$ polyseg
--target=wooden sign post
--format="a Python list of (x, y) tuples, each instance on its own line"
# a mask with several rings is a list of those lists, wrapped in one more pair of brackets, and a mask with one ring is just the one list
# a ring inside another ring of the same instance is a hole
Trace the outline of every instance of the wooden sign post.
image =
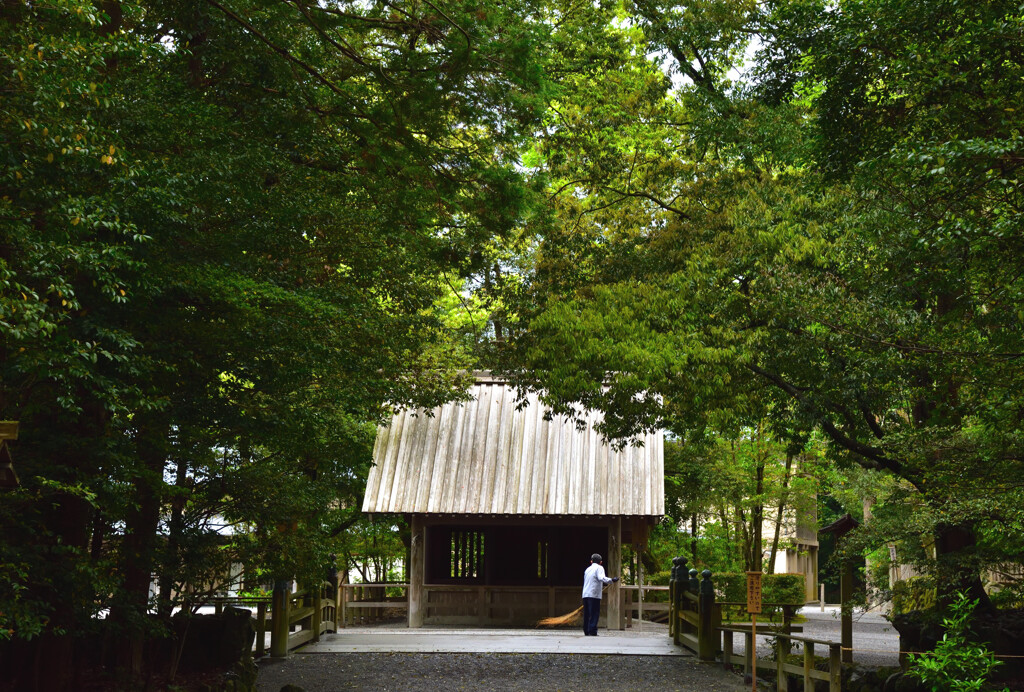
[(762, 571), (747, 571), (747, 611), (751, 616), (751, 630), (752, 630), (750, 655), (752, 676), (752, 692), (756, 692), (757, 686), (757, 654), (756, 650), (757, 640), (756, 628), (757, 614), (762, 613), (762, 592), (761, 587)]

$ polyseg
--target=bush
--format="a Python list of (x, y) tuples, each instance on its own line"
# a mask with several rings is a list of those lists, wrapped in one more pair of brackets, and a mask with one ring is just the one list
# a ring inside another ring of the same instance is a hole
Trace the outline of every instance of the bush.
[[(797, 572), (787, 574), (763, 574), (762, 579), (762, 603), (769, 603), (802, 606), (805, 602), (805, 575)], [(715, 586), (716, 600), (730, 602), (746, 603), (746, 573), (722, 573), (712, 575), (712, 580)], [(761, 617), (771, 620), (781, 619), (781, 608), (764, 605)], [(723, 617), (738, 619), (747, 619), (745, 608), (737, 606), (725, 610)]]
[(892, 587), (892, 608), (891, 613), (895, 615), (915, 611), (928, 611), (935, 607), (936, 600), (936, 592), (933, 582), (927, 577), (912, 577), (908, 579), (896, 582)]
[(966, 594), (960, 593), (951, 607), (951, 615), (943, 620), (946, 632), (943, 638), (932, 652), (908, 656), (911, 667), (909, 674), (924, 683), (933, 692), (968, 692), (986, 689), (986, 680), (995, 668), (1001, 664), (985, 644), (969, 641), (969, 623), (978, 601), (969, 599)]

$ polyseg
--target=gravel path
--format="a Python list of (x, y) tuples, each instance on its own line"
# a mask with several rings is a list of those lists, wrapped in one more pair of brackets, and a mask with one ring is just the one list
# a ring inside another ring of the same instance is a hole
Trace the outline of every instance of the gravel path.
[(740, 676), (728, 673), (719, 666), (698, 663), (692, 658), (653, 656), (628, 656), (529, 654), (413, 654), (381, 653), (343, 654), (299, 654), (280, 660), (265, 659), (259, 665), (258, 688), (260, 692), (277, 692), (286, 683), (298, 685), (308, 692), (329, 692), (335, 690), (445, 691), (470, 690), (485, 692), (597, 692), (602, 690), (716, 692), (741, 692), (748, 689)]
[[(284, 659), (264, 659), (259, 662), (258, 692), (278, 692), (284, 684), (296, 684), (308, 692), (329, 692), (336, 690), (408, 691), (413, 692), (440, 690), (451, 692), (460, 690), (516, 692), (596, 692), (602, 690), (716, 692), (741, 692), (748, 689), (740, 675), (726, 672), (719, 665), (701, 664), (691, 657), (532, 653), (528, 654), (478, 653), (304, 653), (300, 651)], [(878, 615), (857, 613), (854, 618), (854, 660), (863, 666), (895, 666), (899, 638), (886, 620)], [(804, 636), (839, 641), (839, 620), (834, 608), (805, 608)], [(645, 623), (643, 627), (620, 631), (602, 631), (602, 635), (618, 637), (667, 636), (667, 626)], [(379, 630), (407, 630), (404, 619), (373, 628)], [(758, 657), (769, 655), (767, 640), (759, 637)], [(742, 637), (735, 637), (737, 653), (742, 649)]]

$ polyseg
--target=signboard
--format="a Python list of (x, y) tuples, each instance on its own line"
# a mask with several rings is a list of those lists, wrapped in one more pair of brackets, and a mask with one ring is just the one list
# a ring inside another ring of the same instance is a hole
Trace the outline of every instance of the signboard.
[(758, 571), (746, 571), (747, 579), (747, 613), (752, 614), (758, 614), (762, 612), (762, 595), (761, 586), (762, 572)]

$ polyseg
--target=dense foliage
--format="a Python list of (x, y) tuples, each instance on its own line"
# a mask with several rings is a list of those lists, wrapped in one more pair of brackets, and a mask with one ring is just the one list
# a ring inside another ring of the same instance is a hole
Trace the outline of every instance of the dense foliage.
[[(55, 662), (45, 683), (63, 688), (72, 675), (70, 634), (85, 638), (101, 610), (129, 642), (126, 664), (137, 669), (150, 606), (167, 615), (174, 606), (198, 604), (230, 562), (245, 563), (255, 585), (295, 577), (319, 579), (357, 509), (375, 425), (394, 405), (434, 405), (455, 396), (466, 349), (451, 348), (446, 303), (482, 248), (517, 225), (532, 192), (515, 166), (517, 152), (540, 112), (545, 91), (542, 42), (547, 30), (534, 3), (275, 3), (209, 0), (97, 2), (70, 0), (54, 3), (3, 3), (0, 19), (0, 129), (0, 418), (21, 421), (21, 435), (12, 452), (22, 484), (0, 503), (0, 637), (39, 641)], [(160, 574), (158, 598), (148, 599), (152, 574)]]
[(962, 588), (985, 605), (979, 574), (1021, 554), (1024, 310), (1021, 112), (1024, 22), (1016, 3), (779, 0), (763, 4), (726, 0), (675, 5), (636, 0), (608, 25), (608, 34), (625, 47), (552, 108), (547, 130), (535, 148), (535, 163), (551, 176), (551, 204), (561, 221), (539, 231), (536, 269), (518, 298), (522, 327), (508, 352), (508, 368), (523, 385), (543, 388), (558, 412), (601, 408), (613, 438), (665, 426), (687, 445), (770, 414), (772, 430), (780, 440), (817, 431), (828, 441), (830, 459), (892, 475), (897, 484), (876, 506), (877, 543), (898, 542), (947, 595)]

